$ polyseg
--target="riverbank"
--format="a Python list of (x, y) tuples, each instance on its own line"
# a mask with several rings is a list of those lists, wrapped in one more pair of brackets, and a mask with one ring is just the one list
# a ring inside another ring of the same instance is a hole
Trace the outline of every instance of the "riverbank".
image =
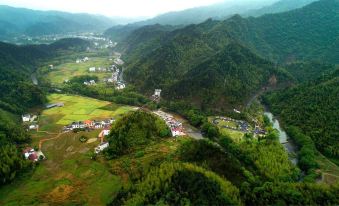
[(295, 166), (298, 162), (296, 154), (297, 152), (297, 148), (295, 144), (294, 145), (293, 140), (290, 139), (285, 131), (281, 128), (279, 120), (276, 118), (274, 116), (266, 107), (265, 110), (264, 115), (265, 115), (269, 118), (271, 123), (273, 124), (273, 128), (279, 131), (279, 141), (284, 147), (287, 152), (288, 152), (290, 160)]

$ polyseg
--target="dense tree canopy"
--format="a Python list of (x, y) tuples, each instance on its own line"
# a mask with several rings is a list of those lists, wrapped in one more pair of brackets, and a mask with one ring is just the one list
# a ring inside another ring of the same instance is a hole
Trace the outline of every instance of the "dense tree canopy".
[(135, 112), (130, 113), (124, 116), (120, 119), (115, 122), (108, 138), (110, 146), (106, 152), (106, 156), (109, 158), (117, 157), (123, 154), (129, 153), (135, 146), (145, 145), (159, 138), (167, 137), (170, 135), (170, 131), (164, 121), (153, 115), (149, 113), (140, 110)]
[(338, 129), (339, 121), (339, 107), (338, 109), (339, 101), (339, 69), (334, 72), (321, 77), (315, 81), (307, 83), (282, 91), (272, 93), (266, 96), (266, 101), (270, 106), (275, 114), (278, 114), (286, 125), (299, 127), (305, 134), (310, 136), (319, 150), (328, 156), (338, 157), (339, 153), (339, 141), (338, 143), (339, 133)]
[(137, 184), (132, 186), (119, 194), (117, 198), (113, 201), (112, 205), (195, 205), (241, 205), (238, 189), (229, 182), (214, 173), (189, 163), (164, 163), (159, 168), (155, 168), (147, 174), (144, 180)]

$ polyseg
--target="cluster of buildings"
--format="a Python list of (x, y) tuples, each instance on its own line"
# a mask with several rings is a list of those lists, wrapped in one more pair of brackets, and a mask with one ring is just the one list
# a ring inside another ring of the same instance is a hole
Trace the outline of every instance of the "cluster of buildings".
[(112, 67), (107, 68), (103, 67), (91, 67), (87, 70), (90, 72), (95, 72), (99, 73), (100, 72), (113, 72), (114, 70), (114, 68)]
[(179, 136), (185, 136), (186, 134), (184, 132), (183, 126), (181, 122), (177, 121), (173, 116), (160, 110), (153, 112), (155, 114), (165, 121), (167, 126), (170, 128), (172, 136), (174, 137)]
[(40, 151), (36, 151), (32, 148), (30, 147), (26, 147), (28, 148), (24, 149), (22, 153), (25, 158), (26, 159), (31, 161), (36, 162), (40, 160), (45, 159), (45, 158), (44, 154)]
[(39, 129), (39, 125), (37, 124), (38, 116), (36, 115), (28, 114), (24, 114), (26, 115), (22, 115), (22, 120), (25, 125), (26, 125), (29, 130), (37, 130)]
[(109, 119), (100, 121), (92, 120), (87, 120), (83, 121), (73, 122), (70, 124), (66, 126), (64, 126), (63, 130), (64, 132), (71, 131), (75, 129), (100, 129), (104, 128), (108, 130), (111, 125), (115, 120), (116, 119), (113, 118)]
[(87, 57), (85, 57), (81, 59), (77, 59), (76, 62), (77, 64), (89, 61), (89, 58)]
[(256, 125), (254, 129), (255, 130), (251, 130), (251, 128), (248, 122), (241, 120), (237, 120), (227, 117), (216, 117), (213, 121), (214, 124), (217, 125), (219, 124), (219, 121), (234, 122), (236, 125), (236, 127), (225, 125), (224, 125), (221, 127), (229, 129), (239, 131), (246, 133), (252, 132), (253, 133), (257, 135), (265, 135), (266, 133), (266, 131), (265, 130), (260, 128), (260, 127)]
[(104, 79), (104, 82), (109, 83), (114, 83), (118, 82), (118, 78), (120, 73), (120, 69), (119, 68), (118, 69), (116, 65), (112, 65), (112, 71), (111, 69), (112, 73), (112, 76), (110, 78)]

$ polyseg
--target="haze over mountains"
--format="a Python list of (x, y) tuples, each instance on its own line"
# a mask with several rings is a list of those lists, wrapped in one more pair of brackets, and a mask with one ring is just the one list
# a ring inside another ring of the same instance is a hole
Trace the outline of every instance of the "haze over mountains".
[(98, 15), (84, 14), (77, 14), (55, 11), (41, 11), (21, 8), (17, 8), (6, 6), (0, 6), (0, 39), (5, 40), (12, 38), (14, 36), (18, 36), (22, 35), (33, 36), (49, 35), (73, 33), (92, 32), (99, 33), (114, 25), (126, 23), (133, 21), (132, 19), (120, 17), (112, 18)]
[(209, 18), (218, 19), (224, 19), (234, 14), (251, 15), (256, 16), (267, 13), (275, 13), (301, 7), (315, 0), (305, 0), (294, 2), (287, 0), (279, 0), (252, 1), (244, 0), (242, 1), (228, 1), (224, 3), (208, 6), (189, 9), (182, 11), (172, 12), (166, 13), (144, 21), (137, 21), (142, 18), (108, 17), (100, 15), (85, 14), (85, 13), (80, 14), (55, 11), (42, 11), (11, 7), (7, 6), (0, 6), (0, 40), (5, 40), (10, 41), (16, 36), (24, 35), (33, 37), (44, 35), (89, 32), (99, 33), (114, 25), (123, 25), (128, 23), (135, 22), (127, 26), (120, 26), (114, 27), (106, 32), (112, 36), (115, 31), (125, 33), (145, 25), (159, 24), (168, 25), (186, 25), (194, 23), (200, 23)]

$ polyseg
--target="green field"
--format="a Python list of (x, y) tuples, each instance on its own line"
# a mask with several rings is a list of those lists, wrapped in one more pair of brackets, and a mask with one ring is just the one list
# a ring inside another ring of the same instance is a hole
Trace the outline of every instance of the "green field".
[[(233, 129), (224, 128), (221, 126), (237, 127), (237, 124), (234, 122), (230, 121), (230, 122), (220, 120), (217, 122), (219, 122), (217, 126), (218, 127), (220, 132), (224, 135), (229, 136), (234, 142), (239, 143), (242, 141), (245, 134), (245, 133), (239, 131), (231, 130)], [(209, 122), (211, 122), (213, 121), (215, 117), (210, 117), (208, 118)]]
[(48, 73), (47, 78), (50, 83), (57, 85), (63, 84), (66, 79), (70, 79), (73, 77), (83, 75), (94, 75), (99, 77), (99, 80), (106, 77), (110, 77), (112, 73), (96, 73), (90, 72), (88, 71), (90, 67), (103, 67), (107, 68), (108, 66), (112, 65), (112, 61), (111, 60), (110, 62), (108, 58), (98, 57), (93, 57), (87, 62), (77, 64), (75, 61), (71, 63), (65, 63), (54, 67), (54, 70)]
[(42, 150), (48, 159), (38, 165), (33, 173), (29, 173), (19, 179), (12, 184), (6, 186), (0, 189), (0, 205), (38, 205), (45, 203), (56, 205), (83, 205), (87, 202), (87, 205), (106, 205), (121, 187), (121, 182), (119, 177), (110, 173), (108, 169), (102, 161), (94, 161), (90, 159), (90, 154), (93, 149), (98, 144), (98, 141), (89, 144), (80, 142), (79, 137), (84, 135), (90, 138), (96, 137), (99, 131), (94, 131), (89, 133), (85, 132), (76, 134), (72, 133), (66, 133), (57, 139), (48, 141), (44, 144)]
[(172, 138), (164, 139), (144, 147), (135, 148), (135, 152), (121, 157), (117, 159), (108, 161), (101, 156), (94, 160), (90, 158), (93, 148), (99, 144), (98, 141), (91, 143), (80, 143), (79, 138), (83, 135), (89, 138), (93, 138), (97, 137), (99, 130), (90, 132), (70, 133), (63, 134), (60, 138), (47, 141), (43, 145), (42, 150), (47, 158), (38, 165), (33, 172), (26, 174), (12, 183), (4, 186), (0, 188), (0, 205), (86, 205), (94, 205), (96, 206), (105, 205), (112, 200), (123, 185), (129, 184), (130, 178), (143, 174), (142, 171), (146, 171), (156, 162), (164, 161), (176, 154), (176, 150), (181, 143), (190, 140), (187, 138), (174, 139)]
[(57, 107), (45, 110), (41, 113), (40, 120), (40, 130), (45, 131), (54, 132), (58, 132), (62, 127), (71, 123), (75, 121), (81, 121), (89, 119), (92, 120), (100, 120), (114, 117), (118, 117), (118, 116), (134, 109), (133, 107), (127, 106), (122, 106), (116, 105), (112, 103), (91, 98), (73, 95), (57, 94), (52, 94), (48, 96), (49, 103), (63, 102), (65, 107)]
[(245, 133), (239, 131), (235, 131), (230, 129), (224, 128), (219, 128), (221, 133), (225, 135), (230, 137), (234, 142), (239, 143), (242, 141), (245, 134)]

